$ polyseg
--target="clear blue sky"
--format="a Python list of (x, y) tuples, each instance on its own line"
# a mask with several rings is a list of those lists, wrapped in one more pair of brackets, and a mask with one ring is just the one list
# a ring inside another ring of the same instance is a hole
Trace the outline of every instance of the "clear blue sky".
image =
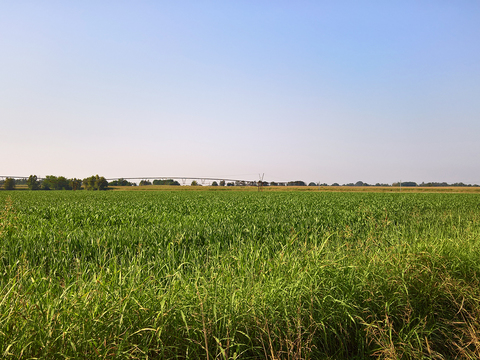
[(480, 182), (480, 1), (455, 1), (203, 1), (2, 1), (0, 7), (0, 175), (58, 175), (83, 178), (97, 173), (106, 177), (161, 176), (237, 177), (255, 180), (263, 172), (267, 181), (299, 180), (332, 183), (417, 181)]

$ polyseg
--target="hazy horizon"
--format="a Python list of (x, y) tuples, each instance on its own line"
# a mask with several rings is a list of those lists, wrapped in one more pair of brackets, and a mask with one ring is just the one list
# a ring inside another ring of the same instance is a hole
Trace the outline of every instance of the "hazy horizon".
[(371, 184), (404, 181), (480, 184), (480, 42), (480, 2), (408, 1), (386, 2), (286, 1), (224, 2), (216, 1), (58, 2), (4, 2), (0, 8), (0, 100), (1, 150), (0, 174), (18, 176), (51, 175), (81, 178), (97, 174), (110, 178), (117, 177), (181, 176), (256, 179), (264, 172), (266, 181), (301, 181), (343, 184), (360, 181)]

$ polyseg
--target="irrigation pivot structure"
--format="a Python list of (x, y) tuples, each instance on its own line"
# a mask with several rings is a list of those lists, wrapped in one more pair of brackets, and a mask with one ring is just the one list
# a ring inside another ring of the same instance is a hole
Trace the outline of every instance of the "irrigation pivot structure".
[(260, 177), (260, 173), (259, 176), (259, 181), (257, 185), (258, 187), (258, 191), (263, 191), (263, 187), (264, 183), (263, 185), (264, 172)]
[(220, 181), (230, 182), (236, 184), (247, 184), (256, 183), (253, 181), (242, 179), (223, 178), (217, 177), (209, 177), (187, 176), (149, 176), (147, 177), (121, 177), (107, 178), (106, 181), (111, 181), (119, 179), (132, 180), (166, 180), (170, 179), (175, 180), (180, 180), (183, 185), (188, 185), (189, 181), (193, 181), (194, 179), (198, 183), (203, 185), (207, 182)]

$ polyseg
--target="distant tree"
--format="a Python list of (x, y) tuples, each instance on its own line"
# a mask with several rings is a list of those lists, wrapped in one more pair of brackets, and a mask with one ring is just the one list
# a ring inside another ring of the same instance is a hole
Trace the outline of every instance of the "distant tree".
[(270, 182), (270, 186), (278, 186), (278, 183), (276, 182)]
[(94, 176), (93, 176), (83, 179), (83, 185), (86, 190), (106, 190), (108, 187), (108, 181), (102, 176), (101, 178), (98, 174)]
[(55, 189), (56, 189), (57, 185), (57, 177), (52, 175), (47, 175), (45, 179), (43, 180), (42, 185), (42, 189), (46, 190)]
[(4, 189), (7, 190), (14, 190), (15, 188), (15, 179), (7, 177), (4, 182)]
[(198, 182), (195, 180), (194, 179), (191, 183), (191, 186), (198, 186)]
[(82, 180), (83, 186), (85, 190), (94, 190), (95, 177), (93, 176), (86, 178)]
[(305, 182), (297, 180), (298, 181), (291, 181), (287, 183), (287, 186), (306, 186)]
[(180, 186), (180, 183), (178, 181), (171, 179), (168, 179), (164, 180), (155, 180), (153, 181), (153, 185), (165, 185), (176, 186)]
[(337, 183), (334, 183), (330, 186), (341, 186)]
[(364, 186), (364, 183), (361, 181), (359, 181), (355, 183), (355, 186)]
[(36, 175), (30, 175), (27, 181), (27, 183), (28, 189), (33, 190), (38, 190), (40, 185)]
[(317, 184), (313, 182), (311, 182), (307, 185), (310, 186), (317, 186)]
[(215, 181), (213, 181), (211, 185), (212, 186), (218, 186), (218, 183)]
[(71, 188), (69, 184), (69, 180), (66, 178), (62, 176), (61, 176), (57, 178), (57, 180), (55, 188), (57, 190), (71, 190)]
[(53, 175), (49, 175), (43, 180), (42, 185), (42, 189), (47, 190), (53, 189), (56, 190), (71, 190), (70, 182), (71, 181), (66, 178), (62, 176), (58, 177), (57, 177)]
[(110, 182), (109, 181), (109, 186), (136, 186), (136, 184), (128, 181), (126, 179), (120, 178), (118, 180), (114, 180)]
[(225, 180), (221, 180), (219, 184), (219, 186), (225, 186), (226, 182), (225, 184)]
[(233, 182), (229, 182), (228, 181), (227, 186), (235, 186), (235, 183)]
[(141, 180), (139, 184), (139, 186), (143, 186), (152, 185), (152, 183), (148, 180)]
[(108, 187), (108, 181), (102, 176), (103, 177), (99, 177), (97, 174), (95, 178), (94, 186), (96, 190), (106, 190)]
[(69, 180), (69, 185), (71, 189), (75, 191), (75, 190), (79, 190), (81, 189), (82, 181), (79, 179), (74, 178)]

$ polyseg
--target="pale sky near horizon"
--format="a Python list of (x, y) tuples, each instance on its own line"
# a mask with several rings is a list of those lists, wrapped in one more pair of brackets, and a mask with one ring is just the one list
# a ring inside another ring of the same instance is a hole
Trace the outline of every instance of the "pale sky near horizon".
[(480, 1), (265, 1), (0, 1), (0, 176), (52, 175), (81, 178), (96, 174), (112, 177), (183, 176), (257, 179), (263, 172), (267, 181), (303, 180), (326, 183), (420, 181), (480, 183)]

